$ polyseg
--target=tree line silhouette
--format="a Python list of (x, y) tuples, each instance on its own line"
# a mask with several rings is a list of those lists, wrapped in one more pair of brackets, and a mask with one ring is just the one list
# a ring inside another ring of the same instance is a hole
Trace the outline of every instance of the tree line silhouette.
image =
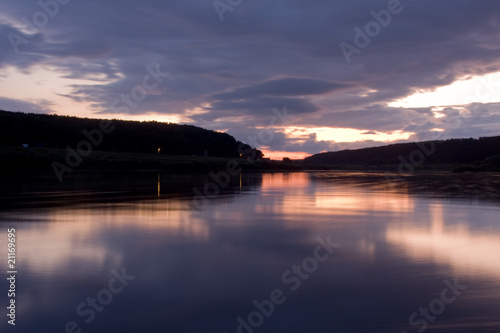
[[(150, 121), (145, 122), (118, 120), (111, 120), (113, 130), (108, 134), (104, 134), (102, 142), (94, 149), (102, 151), (124, 152), (155, 153), (178, 155), (190, 155), (235, 158), (240, 156), (257, 159), (263, 156), (262, 152), (237, 140), (229, 134), (205, 129), (191, 125), (183, 125)], [(81, 131), (91, 131), (99, 128), (101, 120), (95, 119), (66, 116), (0, 111), (0, 146), (20, 146), (64, 149), (68, 146), (75, 148), (78, 143), (87, 139)]]
[[(417, 143), (404, 143), (352, 150), (345, 150), (333, 152), (326, 152), (309, 156), (303, 162), (328, 165), (347, 165), (368, 166), (397, 165), (410, 160), (413, 153), (419, 160), (423, 156), (424, 160), (420, 164), (425, 164), (425, 166), (460, 165), (466, 164), (479, 166), (490, 163), (498, 163), (500, 152), (500, 136), (488, 137), (460, 139), (453, 139), (432, 141), (428, 141)], [(427, 154), (419, 153), (417, 157), (416, 152), (421, 151), (423, 146), (435, 146), (435, 149)]]

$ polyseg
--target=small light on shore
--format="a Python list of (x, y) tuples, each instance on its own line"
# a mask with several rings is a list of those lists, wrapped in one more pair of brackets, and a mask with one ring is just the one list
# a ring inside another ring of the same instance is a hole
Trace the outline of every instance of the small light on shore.
[(158, 148), (157, 150), (158, 152), (158, 156), (160, 154), (161, 148)]

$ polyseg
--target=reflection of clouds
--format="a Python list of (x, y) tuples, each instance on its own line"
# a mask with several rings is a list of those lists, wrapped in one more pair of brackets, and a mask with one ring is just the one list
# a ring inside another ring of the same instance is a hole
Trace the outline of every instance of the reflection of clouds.
[[(25, 257), (23, 261), (30, 271), (49, 274), (69, 265), (84, 269), (121, 264), (123, 252), (118, 243), (121, 234), (135, 234), (143, 242), (150, 242), (153, 238), (161, 242), (168, 238), (148, 236), (165, 236), (193, 241), (206, 241), (217, 233), (217, 228), (237, 228), (271, 223), (288, 230), (292, 229), (309, 230), (313, 233), (324, 232), (324, 228), (343, 228), (348, 225), (358, 224), (363, 232), (355, 246), (370, 259), (376, 252), (376, 243), (368, 235), (371, 229), (364, 226), (367, 222), (374, 227), (395, 219), (407, 219), (420, 222), (424, 217), (427, 225), (426, 203), (408, 194), (382, 190), (382, 185), (359, 186), (363, 181), (314, 182), (308, 173), (270, 173), (262, 175), (262, 191), (257, 195), (248, 193), (235, 200), (239, 196), (223, 195), (211, 200), (206, 209), (199, 211), (191, 211), (192, 199), (182, 200), (174, 197), (162, 199), (82, 205), (70, 208), (54, 208), (24, 216), (25, 221), (35, 216), (50, 223), (35, 223), (23, 225), (21, 244)], [(494, 266), (492, 256), (500, 250), (498, 238), (487, 234), (473, 233), (464, 228), (445, 226), (443, 220), (450, 218), (440, 205), (435, 204), (431, 206), (431, 228), (389, 225), (385, 237), (389, 243), (401, 246), (409, 257), (419, 261), (430, 260), (446, 263), (450, 262), (458, 269), (482, 270), (500, 275), (500, 264)], [(463, 221), (472, 224), (472, 215)]]
[[(414, 201), (408, 194), (385, 191), (381, 191), (379, 187), (388, 188), (385, 180), (373, 187), (377, 191), (371, 191), (364, 187), (354, 187), (360, 184), (353, 181), (344, 183), (340, 182), (325, 183), (311, 182), (310, 175), (306, 173), (278, 173), (263, 175), (262, 189), (264, 198), (270, 195), (278, 195), (281, 200), (264, 200), (255, 204), (255, 214), (283, 214), (287, 218), (311, 214), (317, 217), (322, 215), (327, 216), (337, 215), (348, 216), (369, 215), (375, 213), (406, 213), (414, 210)], [(328, 173), (329, 176), (333, 175), (341, 177), (342, 173)]]
[(450, 265), (458, 274), (483, 275), (500, 277), (500, 263), (497, 258), (500, 251), (500, 238), (497, 233), (480, 232), (476, 230), (472, 232), (467, 226), (471, 221), (453, 226), (445, 226), (444, 219), (443, 205), (437, 203), (430, 206), (430, 228), (401, 226), (395, 227), (389, 227), (386, 233), (386, 238), (388, 242), (401, 247), (407, 256), (416, 261), (433, 261), (441, 264)]
[(328, 214), (356, 215), (363, 214), (371, 214), (375, 212), (399, 212), (411, 212), (414, 208), (414, 204), (409, 195), (386, 192), (372, 192), (365, 189), (359, 190), (349, 186), (337, 186), (334, 191), (329, 191), (317, 192), (315, 196), (315, 203), (316, 207), (332, 210)]
[[(264, 300), (274, 288), (287, 288), (280, 279), (284, 271), (311, 255), (318, 236), (343, 244), (337, 253), (304, 283), (304, 293), (292, 295), (308, 309), (306, 316), (297, 316), (297, 307), (287, 307), (286, 316), (302, 321), (309, 315), (322, 314), (320, 324), (326, 327), (352, 328), (353, 312), (368, 320), (360, 325), (367, 329), (379, 327), (381, 323), (403, 322), (420, 305), (426, 305), (433, 297), (427, 296), (442, 289), (440, 280), (444, 270), (450, 280), (448, 269), (451, 264), (462, 272), (487, 270), (499, 274), (493, 256), (498, 253), (498, 240), (486, 233), (498, 234), (493, 223), (487, 228), (484, 222), (498, 214), (498, 209), (465, 204), (439, 205), (441, 199), (422, 198), (377, 187), (362, 181), (323, 182), (308, 181), (304, 173), (276, 174), (260, 176), (243, 175), (241, 192), (227, 191), (210, 201), (205, 210), (191, 211), (192, 198), (180, 199), (179, 193), (167, 191), (148, 200), (130, 198), (83, 205), (66, 204), (66, 208), (49, 208), (16, 215), (17, 220), (32, 220), (38, 216), (39, 222), (19, 223), (20, 259), (25, 267), (19, 267), (27, 288), (20, 288), (20, 311), (30, 324), (49, 331), (62, 327), (67, 320), (77, 319), (74, 308), (88, 296), (93, 297), (110, 280), (110, 270), (125, 266), (129, 274), (136, 275), (139, 283), (118, 298), (103, 313), (107, 327), (98, 326), (95, 331), (125, 331), (132, 328), (138, 330), (151, 318), (160, 318), (151, 324), (160, 327), (178, 327), (180, 331), (189, 332), (207, 326), (207, 331), (224, 331), (224, 327), (234, 327), (236, 315), (248, 315), (253, 299)], [(471, 285), (464, 302), (460, 302), (459, 315), (468, 311), (467, 321), (497, 301), (496, 287), (486, 283), (476, 288), (464, 278), (464, 283)], [(420, 268), (429, 279), (419, 279)], [(264, 179), (261, 192), (256, 179)], [(492, 300), (478, 299), (485, 294)], [(123, 324), (123, 317), (134, 319)], [(443, 317), (440, 325), (449, 323)], [(459, 317), (450, 314), (450, 321)], [(461, 282), (463, 274), (456, 274)], [(470, 231), (460, 225), (470, 226)]]
[[(164, 233), (177, 236), (186, 236), (196, 239), (207, 239), (209, 232), (208, 227), (202, 219), (191, 216), (186, 212), (187, 202), (182, 202), (178, 200), (164, 200), (163, 202), (151, 201), (114, 205), (109, 207), (66, 209), (59, 208), (36, 213), (37, 217), (49, 223), (34, 223), (23, 226), (18, 237), (19, 247), (22, 251), (24, 269), (41, 274), (53, 274), (62, 269), (72, 266), (82, 269), (116, 267), (122, 262), (122, 254), (119, 249), (113, 249), (111, 244), (107, 242), (110, 233), (106, 230), (112, 230), (116, 233), (124, 232), (151, 233)], [(26, 220), (31, 217), (26, 215)]]
[[(253, 200), (251, 207), (253, 211), (247, 212), (268, 220), (270, 216), (275, 217), (288, 228), (303, 228), (306, 224), (309, 229), (314, 225), (321, 228), (326, 224), (331, 224), (333, 219), (347, 218), (344, 223), (351, 223), (355, 221), (364, 222), (368, 218), (382, 222), (389, 216), (393, 216), (397, 214), (407, 214), (415, 210), (415, 202), (410, 195), (402, 191), (398, 193), (391, 191), (387, 191), (387, 183), (384, 179), (369, 187), (360, 186), (360, 180), (348, 180), (343, 177), (346, 173), (342, 172), (327, 172), (320, 177), (334, 177), (335, 181), (330, 182), (312, 181), (310, 173), (276, 173), (263, 175), (262, 194), (257, 197), (244, 198), (248, 202)], [(247, 221), (248, 219), (243, 212), (232, 217), (235, 225), (239, 221)]]
[(22, 251), (22, 261), (24, 268), (38, 274), (53, 274), (64, 267), (73, 266), (79, 269), (87, 269), (91, 267), (100, 268), (106, 263), (119, 263), (121, 259), (120, 253), (112, 252), (103, 244), (98, 244), (98, 238), (96, 234), (99, 230), (98, 225), (99, 221), (94, 214), (85, 213), (69, 210), (48, 211), (44, 218), (51, 222), (42, 224), (34, 223), (20, 230), (19, 247)]

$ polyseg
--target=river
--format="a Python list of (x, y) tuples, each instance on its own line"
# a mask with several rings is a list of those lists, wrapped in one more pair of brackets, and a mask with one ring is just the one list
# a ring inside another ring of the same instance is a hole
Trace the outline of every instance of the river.
[[(426, 175), (417, 179), (393, 181), (381, 172), (344, 172), (244, 173), (227, 180), (206, 174), (137, 171), (133, 172), (82, 172), (59, 183), (52, 177), (4, 177), (1, 193), (0, 234), (4, 256), (0, 257), (1, 274), (6, 277), (15, 276), (15, 296), (8, 297), (9, 284), (4, 281), (0, 299), (4, 313), (9, 314), (9, 300), (15, 300), (15, 321), (4, 314), (0, 326), (2, 332), (202, 332), (340, 332), (500, 332), (500, 201), (497, 196), (499, 175)], [(7, 265), (8, 230), (15, 236), (15, 274)]]

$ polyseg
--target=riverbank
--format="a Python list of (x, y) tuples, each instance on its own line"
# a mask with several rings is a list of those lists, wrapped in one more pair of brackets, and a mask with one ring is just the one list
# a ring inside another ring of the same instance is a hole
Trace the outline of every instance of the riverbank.
[(485, 171), (492, 172), (500, 172), (499, 161), (487, 160), (479, 165), (435, 164), (436, 163), (423, 164), (417, 167), (409, 169), (397, 164), (332, 164), (316, 164), (299, 161), (252, 160), (246, 159), (180, 155), (121, 152), (93, 151), (86, 156), (74, 155), (69, 154), (67, 150), (50, 148), (39, 148), (7, 147), (0, 147), (1, 170), (8, 171), (53, 173), (63, 175), (68, 174), (75, 170), (164, 170), (193, 172), (194, 171), (210, 171), (225, 170), (228, 166), (245, 171), (293, 171), (316, 170), (388, 171), (394, 173), (420, 171), (437, 171), (462, 173), (481, 172)]
[(152, 170), (150, 169), (181, 171), (199, 171), (222, 170), (227, 168), (229, 162), (237, 169), (253, 171), (292, 170), (329, 170), (334, 168), (326, 166), (289, 161), (248, 160), (248, 159), (176, 155), (123, 152), (114, 152), (94, 151), (86, 156), (77, 157), (62, 149), (44, 148), (0, 147), (0, 158), (2, 162), (1, 169), (6, 170), (37, 170), (42, 171), (67, 170), (71, 169), (86, 170)]

